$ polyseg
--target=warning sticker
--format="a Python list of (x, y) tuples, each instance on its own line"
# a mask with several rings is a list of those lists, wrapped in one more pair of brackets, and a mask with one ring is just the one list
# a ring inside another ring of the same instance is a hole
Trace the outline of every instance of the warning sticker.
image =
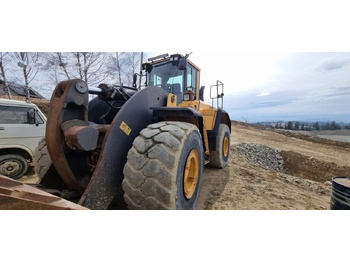
[(123, 120), (121, 124), (120, 123), (120, 128), (125, 134), (129, 136), (131, 132), (131, 129)]

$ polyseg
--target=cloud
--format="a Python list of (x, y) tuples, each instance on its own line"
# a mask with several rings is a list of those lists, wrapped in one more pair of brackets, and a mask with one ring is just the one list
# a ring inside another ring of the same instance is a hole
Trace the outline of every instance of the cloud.
[(281, 100), (270, 100), (266, 101), (262, 101), (256, 102), (257, 103), (253, 104), (253, 108), (261, 108), (270, 107), (274, 107), (291, 103), (293, 101)]
[(228, 111), (232, 119), (241, 120), (241, 116), (248, 118), (250, 122), (269, 120), (297, 120), (302, 121), (307, 120), (311, 121), (330, 120), (350, 122), (350, 107), (348, 106), (350, 98), (350, 86), (327, 86), (327, 89), (322, 86), (318, 89), (305, 89), (302, 92), (298, 89), (287, 88), (283, 90), (273, 92), (269, 92), (269, 95), (261, 96), (264, 91), (258, 92), (252, 92), (236, 95), (229, 95), (225, 97), (225, 110)]
[(255, 96), (268, 96), (272, 93), (265, 91), (261, 91), (260, 93)]
[(317, 71), (327, 72), (336, 70), (344, 68), (349, 62), (349, 60), (347, 59), (333, 59), (322, 62), (321, 64), (317, 69)]
[(342, 96), (340, 97), (346, 96), (350, 96), (350, 86), (346, 87), (339, 88), (335, 90), (334, 90), (333, 94), (330, 95), (333, 97), (337, 97)]
[(325, 100), (329, 100), (337, 98), (342, 100), (346, 99), (350, 102), (350, 86), (346, 86), (344, 87), (333, 87), (317, 90), (313, 90), (309, 92), (305, 93), (305, 97), (309, 99), (310, 100), (316, 101)]
[(229, 95), (225, 97), (225, 101), (229, 101), (229, 103), (226, 103), (230, 109), (235, 110), (267, 108), (271, 107), (272, 108), (282, 105), (289, 104), (296, 100), (297, 100), (297, 95), (294, 91), (288, 90), (284, 90), (282, 91), (272, 92), (267, 95), (262, 95), (259, 93), (253, 92), (249, 92), (243, 95), (239, 95), (237, 96), (233, 95)]

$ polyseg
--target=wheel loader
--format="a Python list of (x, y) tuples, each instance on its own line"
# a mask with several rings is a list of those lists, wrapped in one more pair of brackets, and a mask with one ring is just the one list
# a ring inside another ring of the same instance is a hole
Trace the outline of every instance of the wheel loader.
[[(165, 54), (150, 58), (143, 64), (139, 74), (134, 74), (134, 86), (100, 84), (97, 88), (89, 88), (85, 82), (79, 79), (68, 80), (59, 83), (52, 94), (47, 122), (45, 139), (40, 142), (36, 152), (36, 164), (35, 169), (40, 178), (40, 189), (88, 209), (142, 209), (151, 210), (166, 209), (170, 210), (195, 209), (198, 199), (205, 165), (224, 169), (229, 161), (231, 124), (229, 115), (223, 108), (224, 84), (219, 81), (210, 87), (211, 103), (204, 102), (204, 86), (200, 87), (200, 69), (186, 55), (176, 54), (171, 55)], [(137, 77), (145, 79), (144, 87), (137, 86)], [(94, 99), (88, 99), (91, 94), (96, 95)]]

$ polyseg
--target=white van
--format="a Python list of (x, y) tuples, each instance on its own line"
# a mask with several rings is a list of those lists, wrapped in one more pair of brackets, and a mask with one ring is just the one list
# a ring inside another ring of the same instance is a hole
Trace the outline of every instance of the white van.
[(18, 179), (27, 173), (29, 165), (33, 160), (34, 152), (40, 140), (45, 136), (46, 122), (46, 117), (35, 104), (26, 102), (6, 99), (0, 99), (0, 174), (14, 179)]

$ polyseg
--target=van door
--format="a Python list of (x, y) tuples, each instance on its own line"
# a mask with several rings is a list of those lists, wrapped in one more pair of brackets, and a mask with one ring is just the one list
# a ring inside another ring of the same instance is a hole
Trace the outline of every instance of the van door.
[[(16, 106), (0, 105), (0, 145), (8, 145), (25, 148), (29, 149), (32, 155), (40, 140), (45, 136), (45, 132), (46, 124), (44, 120), (37, 111), (36, 107), (22, 107)], [(33, 122), (33, 117), (36, 119)]]

